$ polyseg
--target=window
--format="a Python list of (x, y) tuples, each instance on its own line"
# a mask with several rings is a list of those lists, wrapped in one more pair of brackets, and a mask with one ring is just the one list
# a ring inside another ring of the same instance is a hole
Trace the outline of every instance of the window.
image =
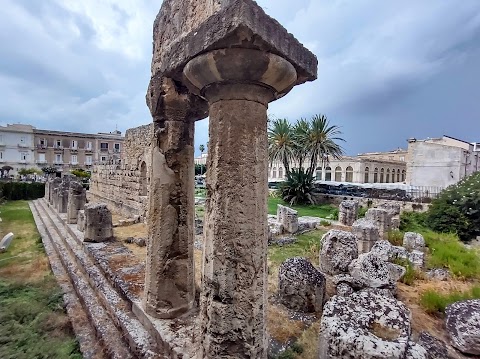
[(374, 173), (374, 183), (378, 183), (378, 168), (375, 168)]
[(100, 149), (103, 150), (108, 150), (109, 146), (109, 144), (104, 142), (100, 143)]
[(62, 141), (60, 140), (56, 140), (56, 144), (55, 147), (57, 148), (61, 148), (62, 146)]
[(280, 179), (283, 178), (283, 168), (279, 168), (278, 170), (278, 174)]
[(20, 140), (21, 144), (25, 144), (26, 143), (26, 139), (23, 135)]
[(21, 161), (26, 161), (27, 159), (28, 153), (26, 152), (22, 152), (21, 151), (20, 156)]
[(369, 183), (369, 167), (367, 167), (365, 168), (364, 177), (364, 183)]
[(75, 164), (74, 165), (78, 164), (78, 159), (77, 155), (71, 155), (71, 164)]
[(55, 154), (55, 163), (57, 164), (61, 164), (63, 163), (62, 156), (61, 154)]
[(78, 141), (74, 140), (72, 140), (71, 143), (71, 148), (73, 149), (77, 149), (78, 145)]
[(380, 183), (384, 183), (384, 169), (383, 167), (380, 171)]
[(86, 149), (88, 150), (92, 150), (93, 146), (92, 148), (92, 142), (90, 141), (89, 140), (86, 144)]
[(101, 156), (101, 162), (106, 162), (107, 160), (107, 156)]
[(405, 182), (406, 180), (406, 170), (403, 170), (402, 173), (402, 182)]
[(397, 182), (401, 182), (400, 177), (401, 179), (400, 174), (400, 169), (397, 169)]
[(335, 181), (337, 182), (341, 182), (342, 178), (342, 168), (339, 166), (335, 168)]
[(276, 173), (276, 168), (275, 166), (272, 170), (272, 178), (276, 178), (277, 174)]
[(405, 157), (403, 156), (401, 156), (400, 159), (400, 161), (404, 162), (405, 161)]
[(325, 181), (331, 181), (332, 179), (332, 175), (331, 171), (332, 171), (331, 167), (326, 167), (325, 170)]
[(0, 160), (3, 160), (3, 152), (0, 152)]
[(346, 169), (346, 182), (353, 182), (353, 168), (350, 166), (349, 165)]
[(120, 151), (120, 143), (115, 143), (114, 146), (114, 152), (119, 153)]
[(390, 169), (387, 169), (386, 179), (386, 183), (389, 183), (390, 181)]
[(92, 165), (92, 156), (90, 155), (88, 155), (84, 158), (86, 158), (86, 160), (85, 164), (88, 165)]
[(40, 163), (44, 163), (46, 162), (45, 157), (45, 153), (39, 153), (38, 155), (39, 157), (38, 162)]
[(321, 181), (322, 179), (322, 169), (321, 167), (317, 167), (316, 170), (316, 180)]

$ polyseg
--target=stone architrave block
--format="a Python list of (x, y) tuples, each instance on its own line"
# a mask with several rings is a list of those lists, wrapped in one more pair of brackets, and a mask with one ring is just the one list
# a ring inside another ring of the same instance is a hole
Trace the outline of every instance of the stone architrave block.
[(380, 240), (380, 236), (379, 229), (373, 221), (363, 218), (354, 222), (352, 226), (352, 232), (357, 239), (358, 246), (358, 250), (359, 254), (365, 253), (369, 252), (375, 243)]
[(371, 220), (378, 226), (380, 235), (382, 239), (385, 239), (388, 233), (391, 228), (391, 216), (386, 210), (378, 208), (372, 208), (367, 211), (365, 215), (365, 219)]
[(306, 258), (295, 257), (288, 259), (281, 264), (279, 271), (279, 297), (282, 304), (291, 309), (302, 312), (312, 312), (321, 313), (325, 296), (326, 288), (326, 281), (325, 276), (314, 267)]
[(277, 221), (282, 225), (284, 232), (292, 234), (297, 232), (299, 227), (298, 218), (298, 212), (286, 206), (281, 205), (277, 205)]
[(4, 252), (7, 250), (11, 243), (14, 237), (14, 234), (11, 232), (4, 236), (0, 243), (0, 252)]
[(348, 272), (348, 266), (354, 259), (358, 257), (358, 252), (357, 239), (352, 233), (338, 230), (331, 230), (322, 237), (321, 244), (321, 248), (319, 257), (320, 267), (321, 271), (327, 274), (332, 275), (344, 273)]
[(358, 215), (359, 205), (358, 201), (349, 200), (345, 200), (340, 203), (339, 210), (339, 222), (344, 225), (348, 226), (352, 226), (353, 224), (357, 219)]
[(113, 234), (112, 215), (106, 204), (100, 203), (93, 203), (85, 206), (85, 223), (84, 242), (102, 242), (108, 240), (113, 239)]

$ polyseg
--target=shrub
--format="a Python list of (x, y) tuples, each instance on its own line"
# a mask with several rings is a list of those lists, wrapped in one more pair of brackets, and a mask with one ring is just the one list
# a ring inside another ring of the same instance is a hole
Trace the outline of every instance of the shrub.
[(321, 220), (320, 223), (320, 225), (326, 227), (331, 226), (331, 222), (330, 222), (326, 220)]
[(74, 169), (76, 170), (71, 170), (71, 173), (77, 177), (82, 179), (86, 179), (91, 178), (91, 172), (83, 170), (84, 169)]
[(358, 218), (364, 218), (367, 211), (368, 211), (368, 207), (366, 207), (360, 206), (358, 213)]
[(420, 279), (420, 275), (419, 274), (414, 268), (412, 264), (409, 260), (405, 259), (397, 258), (399, 259), (394, 260), (394, 263), (402, 266), (406, 269), (406, 273), (405, 274), (399, 281), (409, 286), (413, 284), (414, 280), (419, 279)]
[(424, 309), (427, 313), (432, 314), (441, 315), (444, 313), (447, 306), (458, 301), (466, 300), (471, 299), (480, 299), (480, 287), (475, 285), (471, 290), (464, 292), (459, 291), (455, 291), (445, 294), (441, 294), (433, 290), (428, 290), (421, 294), (420, 299), (420, 304)]
[(287, 176), (287, 180), (283, 182), (280, 188), (282, 195), (283, 200), (291, 205), (306, 204), (314, 204), (312, 193), (314, 188), (313, 183), (313, 176), (302, 169), (292, 169), (290, 173)]
[(480, 234), (480, 171), (468, 177), (467, 177), (455, 185), (450, 186), (440, 193), (439, 197), (433, 201), (428, 212), (426, 220), (426, 224), (432, 229), (439, 232), (456, 232), (462, 241), (468, 241)]
[(338, 220), (339, 218), (339, 210), (340, 209), (336, 208), (332, 211), (331, 216), (331, 218), (334, 220)]
[(393, 245), (398, 246), (402, 246), (403, 244), (403, 237), (404, 233), (399, 231), (394, 230), (387, 232), (387, 240)]
[(45, 184), (41, 183), (11, 182), (2, 182), (0, 185), (0, 196), (7, 200), (31, 200), (39, 198), (44, 197), (45, 193)]

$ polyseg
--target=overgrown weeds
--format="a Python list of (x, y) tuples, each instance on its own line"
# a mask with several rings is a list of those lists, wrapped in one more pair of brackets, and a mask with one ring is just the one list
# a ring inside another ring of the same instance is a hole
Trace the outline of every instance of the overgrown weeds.
[(471, 299), (480, 299), (480, 286), (475, 286), (468, 291), (460, 292), (462, 291), (455, 291), (445, 294), (441, 294), (434, 290), (428, 290), (421, 294), (420, 299), (420, 304), (424, 309), (427, 313), (435, 315), (443, 315), (447, 306), (458, 301), (466, 300)]

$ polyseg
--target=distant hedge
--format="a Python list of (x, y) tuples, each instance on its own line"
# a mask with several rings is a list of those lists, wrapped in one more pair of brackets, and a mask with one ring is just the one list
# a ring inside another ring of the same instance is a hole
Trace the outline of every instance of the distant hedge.
[(13, 182), (0, 182), (0, 198), (7, 200), (31, 200), (44, 197), (45, 193), (45, 184), (41, 183)]

